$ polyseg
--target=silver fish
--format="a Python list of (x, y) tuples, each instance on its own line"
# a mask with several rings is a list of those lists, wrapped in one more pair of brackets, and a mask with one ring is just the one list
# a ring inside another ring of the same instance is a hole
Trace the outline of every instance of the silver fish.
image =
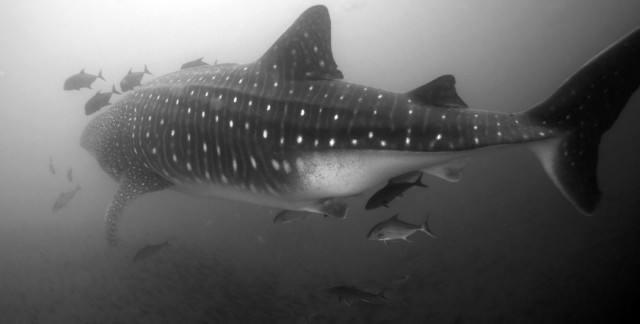
[(105, 80), (100, 69), (98, 75), (93, 75), (85, 73), (83, 68), (79, 73), (72, 76), (65, 80), (63, 88), (65, 90), (79, 90), (82, 88), (87, 88), (91, 89), (91, 84), (98, 78)]
[(52, 175), (55, 175), (56, 173), (55, 168), (52, 161), (52, 159), (50, 156), (49, 170)]
[(181, 66), (181, 70), (184, 69), (202, 66), (209, 65), (211, 65), (203, 61), (203, 57), (200, 58), (186, 63), (185, 63)]
[(370, 240), (388, 241), (391, 240), (404, 240), (410, 242), (407, 238), (411, 235), (418, 231), (422, 231), (433, 238), (437, 238), (430, 230), (428, 227), (429, 214), (421, 225), (416, 225), (402, 221), (398, 217), (398, 213), (390, 218), (375, 225), (370, 231), (366, 237)]
[(164, 249), (169, 246), (169, 241), (167, 240), (164, 242), (159, 244), (151, 245), (147, 245), (139, 250), (135, 255), (133, 261), (136, 262), (153, 256), (157, 254)]
[[(285, 224), (297, 221), (305, 218), (310, 215), (317, 215), (319, 214), (305, 211), (299, 211), (283, 210), (276, 215), (273, 220), (273, 223), (278, 223)], [(325, 214), (324, 217), (325, 217), (329, 216)]]
[(85, 113), (87, 116), (93, 114), (99, 110), (103, 107), (111, 104), (109, 101), (113, 94), (122, 94), (115, 89), (115, 85), (112, 85), (112, 91), (103, 93), (99, 90), (93, 97), (89, 99), (85, 105)]
[(124, 92), (131, 90), (140, 85), (142, 79), (145, 73), (146, 74), (152, 75), (145, 64), (143, 71), (139, 72), (133, 72), (131, 67), (126, 76), (121, 80), (120, 85), (121, 91)]
[(386, 186), (382, 188), (372, 195), (372, 197), (368, 200), (364, 209), (369, 210), (374, 209), (382, 206), (387, 207), (389, 203), (399, 196), (403, 196), (403, 193), (413, 186), (427, 188), (429, 187), (421, 182), (423, 174), (421, 172), (419, 176), (414, 182), (397, 182), (398, 180), (393, 179), (388, 182)]
[(382, 302), (389, 302), (390, 300), (386, 298), (384, 290), (377, 294), (362, 290), (354, 286), (335, 286), (328, 290), (329, 295), (337, 297), (339, 301), (344, 303), (349, 306), (357, 303), (378, 304)]
[(52, 210), (55, 212), (66, 206), (71, 200), (75, 196), (76, 192), (80, 190), (81, 188), (78, 184), (77, 187), (74, 189), (70, 191), (66, 192), (62, 192), (55, 202)]

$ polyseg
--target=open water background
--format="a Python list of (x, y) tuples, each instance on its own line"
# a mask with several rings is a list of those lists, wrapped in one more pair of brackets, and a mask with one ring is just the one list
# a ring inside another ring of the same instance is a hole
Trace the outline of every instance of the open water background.
[[(192, 197), (171, 190), (143, 196), (130, 205), (120, 225), (121, 246), (116, 250), (108, 249), (104, 240), (102, 216), (117, 186), (78, 143), (81, 132), (90, 119), (83, 112), (84, 104), (98, 88), (108, 92), (131, 68), (140, 72), (145, 63), (156, 76), (177, 70), (182, 63), (204, 56), (206, 62), (249, 62), (258, 58), (307, 7), (320, 3), (327, 5), (331, 14), (333, 54), (346, 80), (401, 92), (411, 90), (443, 74), (455, 74), (459, 95), (473, 108), (518, 112), (540, 101), (592, 56), (640, 25), (640, 1), (553, 0), (531, 1), (363, 1), (142, 1), (23, 0), (2, 2), (0, 25), (0, 323), (576, 323), (614, 323), (629, 315), (638, 320), (640, 257), (640, 143), (640, 97), (637, 92), (601, 144), (599, 178), (604, 197), (594, 216), (584, 217), (558, 192), (530, 152), (517, 148), (489, 153), (470, 162), (460, 183), (451, 183), (425, 176), (429, 189), (414, 188), (388, 208), (364, 212), (364, 203), (378, 187), (353, 200), (347, 220), (309, 218), (290, 224), (271, 223), (278, 210), (226, 201)], [(431, 211), (431, 227), (438, 239), (418, 233), (407, 242), (384, 243), (365, 240), (372, 225), (398, 212), (403, 220), (419, 223)], [(381, 305), (345, 305), (326, 293), (328, 288), (342, 283), (374, 291), (386, 290), (395, 301)], [(84, 68), (93, 75), (101, 69), (107, 81), (97, 80), (92, 90), (62, 91), (63, 80)], [(171, 247), (150, 258), (133, 264), (132, 257), (145, 244), (158, 243), (171, 238)], [(59, 194), (79, 184), (82, 188), (68, 206), (55, 213), (50, 210)], [(73, 167), (74, 182), (65, 180), (66, 168)], [(58, 174), (49, 174), (49, 158), (53, 159)]]

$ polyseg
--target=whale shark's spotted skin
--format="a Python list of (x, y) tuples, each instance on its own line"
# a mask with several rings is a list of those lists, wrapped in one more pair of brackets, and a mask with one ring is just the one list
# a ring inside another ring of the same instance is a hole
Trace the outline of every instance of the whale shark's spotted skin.
[(455, 92), (453, 76), (445, 76), (407, 93), (397, 93), (343, 81), (331, 52), (329, 15), (324, 5), (306, 10), (260, 59), (251, 64), (222, 64), (192, 68), (162, 76), (138, 88), (91, 122), (83, 134), (82, 145), (95, 155), (101, 166), (121, 184), (107, 212), (108, 238), (114, 245), (116, 224), (128, 202), (141, 194), (171, 187), (195, 194), (231, 199), (294, 210), (305, 210), (343, 217), (348, 209), (342, 198), (358, 194), (375, 185), (406, 172), (420, 170), (447, 178), (463, 159), (491, 147), (525, 144), (535, 152), (558, 187), (583, 212), (592, 213), (600, 196), (596, 180), (597, 150), (600, 137), (612, 124), (640, 82), (640, 31), (636, 31), (598, 56), (565, 82), (551, 98), (524, 112), (515, 114), (468, 109)]

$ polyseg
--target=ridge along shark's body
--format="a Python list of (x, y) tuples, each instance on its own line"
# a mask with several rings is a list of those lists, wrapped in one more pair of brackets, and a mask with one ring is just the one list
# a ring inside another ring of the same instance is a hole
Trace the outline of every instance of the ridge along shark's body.
[(343, 198), (356, 195), (395, 176), (416, 170), (454, 180), (461, 161), (486, 149), (523, 144), (534, 151), (555, 184), (576, 207), (588, 214), (593, 212), (600, 197), (596, 176), (599, 138), (612, 124), (640, 82), (640, 30), (635, 31), (596, 57), (565, 82), (552, 96), (529, 110), (515, 114), (467, 109), (456, 93), (453, 76), (445, 76), (407, 93), (396, 93), (343, 81), (331, 52), (329, 14), (323, 5), (306, 10), (260, 59), (250, 64), (222, 64), (182, 70), (158, 78), (136, 89), (90, 123), (82, 136), (82, 146), (92, 153), (105, 171), (121, 184), (106, 212), (107, 234), (110, 244), (115, 244), (116, 223), (129, 201), (144, 193), (172, 188), (194, 194), (230, 199), (293, 210), (303, 210), (344, 217), (348, 209)]

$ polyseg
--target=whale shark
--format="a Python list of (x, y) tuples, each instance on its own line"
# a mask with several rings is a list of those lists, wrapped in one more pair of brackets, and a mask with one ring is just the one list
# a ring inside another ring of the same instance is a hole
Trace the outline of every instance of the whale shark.
[(597, 55), (566, 80), (547, 99), (518, 113), (499, 112), (470, 108), (456, 94), (454, 76), (447, 75), (403, 94), (345, 81), (332, 55), (330, 15), (326, 7), (319, 5), (305, 10), (260, 58), (248, 64), (227, 63), (190, 68), (160, 76), (138, 87), (88, 123), (81, 137), (81, 146), (93, 155), (102, 169), (120, 184), (105, 212), (106, 234), (109, 246), (117, 245), (117, 225), (128, 204), (141, 195), (170, 188), (195, 195), (227, 199), (296, 211), (307, 211), (343, 218), (348, 212), (347, 199), (399, 175), (419, 171), (453, 181), (458, 179), (461, 163), (476, 155), (516, 146), (526, 147), (533, 151), (558, 190), (582, 213), (593, 214), (601, 197), (597, 179), (598, 151), (601, 136), (610, 128), (640, 83), (640, 29), (635, 30)]

